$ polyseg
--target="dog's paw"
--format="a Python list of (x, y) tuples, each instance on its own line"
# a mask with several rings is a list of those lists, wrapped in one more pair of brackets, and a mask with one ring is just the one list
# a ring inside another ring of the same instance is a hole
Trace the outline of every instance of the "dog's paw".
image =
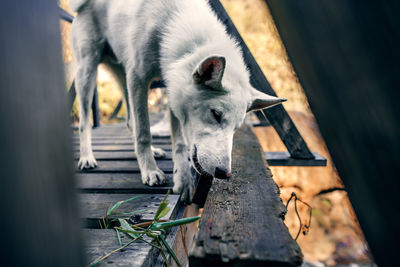
[(154, 157), (157, 158), (164, 158), (166, 157), (166, 153), (163, 149), (159, 148), (158, 148), (151, 146), (152, 152)]
[(142, 183), (150, 186), (161, 185), (166, 183), (165, 175), (161, 170), (157, 168), (156, 170), (152, 170), (142, 171)]
[(80, 170), (87, 169), (92, 169), (97, 167), (97, 162), (93, 155), (88, 155), (90, 156), (81, 156), (79, 161), (78, 163), (78, 167)]
[(191, 204), (193, 196), (194, 188), (194, 181), (193, 176), (190, 170), (190, 168), (185, 168), (181, 169), (176, 169), (174, 172), (174, 183), (173, 192), (177, 194), (181, 194), (181, 201), (186, 204)]

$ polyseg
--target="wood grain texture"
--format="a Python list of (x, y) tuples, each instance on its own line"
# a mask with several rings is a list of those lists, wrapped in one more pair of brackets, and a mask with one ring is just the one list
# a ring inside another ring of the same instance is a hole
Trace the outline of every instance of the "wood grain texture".
[(195, 242), (190, 252), (190, 266), (249, 266), (255, 264), (259, 266), (299, 266), (302, 261), (302, 255), (297, 244), (291, 237), (283, 221), (286, 210), (279, 196), (279, 190), (272, 178), (272, 174), (266, 165), (261, 148), (254, 134), (249, 126), (245, 125), (238, 130), (234, 136), (232, 166), (232, 177), (229, 181), (216, 179), (214, 180), (205, 205)]
[[(96, 266), (107, 266), (130, 267), (138, 267), (151, 266), (158, 254), (157, 250), (145, 243), (140, 241), (137, 241), (119, 252), (112, 255)], [(83, 229), (83, 235), (86, 241), (85, 246), (85, 250), (88, 263), (92, 262), (101, 256), (120, 247), (115, 230), (109, 229), (104, 230), (96, 229)], [(124, 245), (133, 239), (122, 233), (121, 232), (121, 240)]]
[[(116, 144), (108, 145), (103, 145), (99, 144), (101, 145), (92, 145), (93, 152), (94, 151), (133, 151), (133, 145)], [(161, 148), (166, 151), (171, 151), (172, 149), (171, 145), (165, 144), (159, 144), (154, 147)], [(73, 151), (79, 151), (79, 144), (76, 144), (72, 146)]]
[(112, 173), (76, 173), (76, 181), (78, 188), (80, 191), (93, 193), (97, 192), (110, 193), (126, 193), (135, 194), (139, 193), (160, 194), (164, 194), (173, 187), (172, 174), (166, 174), (167, 184), (159, 186), (155, 186), (151, 187), (142, 183), (141, 177), (140, 173), (125, 173), (119, 172), (115, 173), (111, 172)]
[[(133, 145), (133, 142), (132, 137), (128, 136), (127, 137), (123, 136), (106, 136), (98, 137), (100, 136), (95, 136), (93, 137), (92, 138), (92, 144), (98, 145), (103, 144), (120, 144)], [(152, 144), (171, 144), (171, 141), (168, 139), (154, 139), (153, 137)], [(79, 139), (80, 138), (77, 137), (73, 138), (73, 144), (79, 144)]]
[[(97, 151), (93, 152), (96, 159), (97, 160), (128, 160), (132, 161), (133, 160), (137, 160), (136, 154), (132, 151)], [(171, 152), (166, 152), (166, 156), (161, 159), (163, 160), (172, 160), (172, 157)], [(79, 152), (75, 151), (74, 154), (74, 159), (77, 160), (79, 159)]]
[(308, 98), (312, 109), (333, 160), (346, 188), (377, 265), (382, 266), (391, 266), (398, 261), (398, 242), (400, 235), (399, 221), (392, 216), (400, 212), (397, 199), (400, 191), (399, 175), (400, 171), (399, 157), (400, 145), (400, 92), (399, 87), (400, 59), (399, 40), (400, 32), (399, 1), (376, 1), (366, 0), (361, 3), (329, 0), (310, 1), (267, 0), (283, 41)]
[[(138, 163), (135, 159), (135, 161), (126, 160), (122, 161), (116, 160), (105, 160), (101, 161), (98, 161), (98, 165), (95, 169), (79, 170), (77, 167), (77, 163), (75, 168), (76, 172), (85, 173), (90, 173), (113, 172), (140, 172), (139, 168)], [(173, 169), (173, 162), (170, 160), (158, 160), (157, 165), (160, 169), (166, 173), (172, 173)]]

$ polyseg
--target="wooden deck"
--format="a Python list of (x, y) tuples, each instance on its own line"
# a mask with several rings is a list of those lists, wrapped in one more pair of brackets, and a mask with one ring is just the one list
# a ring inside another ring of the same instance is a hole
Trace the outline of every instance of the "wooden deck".
[[(116, 233), (113, 229), (101, 229), (101, 221), (108, 207), (119, 201), (128, 199), (135, 195), (141, 195), (142, 197), (122, 205), (117, 211), (126, 212), (145, 210), (138, 218), (138, 222), (151, 220), (159, 204), (169, 189), (173, 189), (172, 176), (173, 165), (170, 151), (166, 158), (157, 160), (158, 165), (167, 175), (167, 184), (160, 186), (151, 187), (142, 184), (136, 157), (134, 153), (132, 140), (124, 123), (110, 125), (104, 125), (92, 130), (92, 147), (99, 166), (95, 169), (84, 171), (76, 170), (77, 185), (79, 190), (81, 217), (84, 228), (84, 237), (87, 261), (91, 262), (104, 254), (118, 248), (119, 244)], [(156, 262), (159, 252), (154, 248), (142, 242), (138, 242), (113, 255), (97, 266), (151, 266)], [(171, 209), (165, 219), (177, 219), (180, 206), (179, 195), (171, 194), (168, 199)], [(155, 146), (171, 151), (171, 142), (169, 137), (153, 137), (153, 142)], [(79, 157), (79, 137), (76, 133), (73, 138), (74, 163), (76, 164)], [(122, 243), (128, 242), (128, 238), (121, 233)], [(125, 219), (130, 219), (128, 214)]]
[[(171, 230), (167, 240), (184, 266), (190, 262), (190, 266), (232, 266), (246, 266), (252, 262), (264, 266), (297, 266), (301, 264), (301, 252), (295, 241), (291, 238), (283, 220), (286, 210), (279, 197), (279, 190), (273, 180), (260, 146), (250, 126), (244, 125), (235, 134), (232, 155), (232, 177), (229, 181), (211, 180), (202, 185), (199, 181), (196, 196), (202, 195), (200, 201), (186, 209), (180, 205), (179, 195), (169, 195), (171, 209), (166, 219), (182, 218), (183, 214), (195, 217), (197, 208), (205, 203), (203, 218), (200, 222), (200, 229), (192, 225)], [(101, 221), (108, 207), (118, 201), (129, 199), (134, 195), (142, 195), (141, 198), (125, 204), (118, 209), (122, 212), (131, 212), (137, 210), (146, 210), (139, 218), (139, 222), (151, 220), (158, 205), (168, 190), (172, 188), (172, 176), (173, 166), (170, 151), (166, 158), (157, 160), (158, 166), (167, 174), (167, 185), (152, 187), (141, 184), (140, 173), (128, 131), (123, 123), (103, 126), (93, 130), (92, 147), (98, 162), (97, 169), (85, 171), (76, 170), (77, 183), (80, 193), (80, 202), (87, 260), (91, 262), (106, 253), (120, 247), (115, 231), (111, 229), (101, 229)], [(142, 242), (137, 242), (120, 252), (114, 254), (101, 263), (100, 266), (164, 266), (162, 258), (159, 254), (158, 250)], [(171, 151), (170, 138), (153, 136), (153, 144)], [(79, 138), (76, 134), (73, 139), (73, 149), (76, 164), (79, 156)], [(206, 202), (207, 193), (210, 191)]]

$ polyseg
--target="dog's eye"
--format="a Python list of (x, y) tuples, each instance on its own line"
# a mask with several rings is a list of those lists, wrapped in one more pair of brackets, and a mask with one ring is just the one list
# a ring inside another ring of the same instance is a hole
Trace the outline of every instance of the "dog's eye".
[(211, 109), (211, 112), (215, 120), (219, 123), (221, 123), (222, 117), (222, 113), (217, 111), (213, 109)]

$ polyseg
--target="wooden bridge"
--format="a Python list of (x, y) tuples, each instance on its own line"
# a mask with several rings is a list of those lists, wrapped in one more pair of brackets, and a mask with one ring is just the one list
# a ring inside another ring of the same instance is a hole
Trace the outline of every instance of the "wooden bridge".
[[(136, 195), (142, 196), (136, 200), (121, 206), (118, 211), (130, 213), (123, 218), (128, 220), (133, 216), (132, 211), (138, 211), (135, 223), (151, 221), (159, 204), (168, 190), (173, 189), (172, 176), (171, 143), (169, 138), (161, 138), (153, 137), (154, 144), (168, 151), (167, 157), (157, 162), (159, 167), (167, 174), (167, 184), (163, 186), (151, 187), (142, 184), (137, 161), (133, 149), (132, 139), (124, 123), (101, 126), (93, 130), (92, 147), (99, 164), (98, 168), (90, 171), (76, 171), (77, 186), (80, 192), (79, 196), (82, 218), (84, 225), (84, 238), (86, 242), (86, 253), (89, 263), (106, 253), (115, 250), (120, 246), (114, 229), (102, 229), (102, 220), (107, 209), (116, 202), (128, 199)], [(138, 242), (128, 247), (118, 254), (112, 255), (100, 265), (137, 266), (150, 266), (156, 261), (158, 256), (157, 249), (143, 242)], [(182, 207), (179, 201), (179, 195), (170, 195), (168, 200), (172, 208), (165, 218), (172, 219), (182, 217)], [(74, 135), (73, 142), (74, 160), (79, 160), (79, 136)], [(122, 234), (121, 239), (128, 238)]]
[[(0, 139), (2, 143), (0, 162), (2, 180), (0, 199), (3, 204), (0, 228), (3, 244), (2, 251), (2, 266), (82, 266), (107, 250), (119, 247), (118, 241), (113, 230), (100, 228), (98, 224), (109, 204), (140, 194), (144, 195), (141, 200), (128, 203), (121, 210), (147, 209), (137, 220), (148, 221), (171, 182), (162, 187), (145, 187), (140, 183), (139, 174), (130, 142), (121, 125), (104, 126), (94, 131), (94, 148), (100, 164), (96, 170), (77, 173), (75, 185), (71, 156), (76, 148), (76, 138), (71, 142), (67, 103), (65, 96), (61, 56), (57, 9), (54, 1), (6, 0), (0, 10), (0, 53), (3, 63), (0, 68)], [(330, 1), (320, 1), (311, 5), (270, 0), (272, 10), (294, 62), (309, 92), (322, 127), (346, 185), (367, 237), (379, 265), (388, 266), (397, 261), (396, 252), (399, 229), (391, 215), (399, 209), (386, 203), (395, 203), (398, 194), (399, 108), (399, 91), (392, 88), (398, 79), (398, 51), (387, 56), (388, 46), (398, 47), (399, 25), (395, 5), (365, 1), (360, 11), (350, 4), (339, 5)], [(288, 233), (283, 221), (285, 211), (261, 150), (249, 125), (244, 125), (234, 136), (232, 181), (213, 181), (200, 176), (197, 188), (198, 204), (205, 201), (203, 214), (198, 228), (191, 226), (177, 228), (168, 233), (167, 242), (173, 247), (182, 263), (189, 262), (191, 266), (248, 266), (253, 264), (264, 266), (298, 266), (301, 262), (301, 251)], [(279, 106), (266, 112), (270, 124), (274, 126), (287, 148), (291, 160), (314, 160), (315, 156), (308, 149), (283, 107)], [(163, 265), (162, 260), (152, 247), (139, 242), (105, 260), (102, 265), (131, 266)], [(252, 84), (259, 90), (272, 94), (274, 93), (218, 1), (211, 1), (212, 6), (233, 35), (240, 41), (252, 74)], [(166, 216), (170, 219), (179, 218), (194, 211), (181, 206), (178, 195), (168, 197), (172, 208)], [(170, 177), (172, 162), (168, 159), (159, 160), (159, 165)], [(169, 147), (169, 139), (155, 138), (159, 146)], [(321, 26), (325, 23), (336, 30), (329, 32)], [(360, 22), (364, 22), (372, 35), (367, 35)], [(76, 198), (76, 185), (79, 191), (79, 204)], [(357, 34), (347, 34), (349, 28)], [(343, 64), (343, 54), (348, 64)], [(381, 63), (378, 68), (371, 63)], [(347, 68), (358, 62), (357, 67)], [(343, 14), (339, 21), (337, 14)], [(323, 60), (328, 54), (330, 60)]]
[[(273, 180), (260, 146), (250, 126), (244, 125), (235, 135), (234, 140), (232, 170), (232, 177), (229, 181), (215, 180), (205, 203), (203, 215), (198, 229), (194, 225), (176, 229), (169, 233), (168, 239), (184, 267), (190, 260), (190, 266), (230, 266), (234, 264), (245, 265), (249, 263), (278, 266), (298, 266), (302, 260), (301, 252), (295, 241), (291, 238), (283, 221), (286, 210), (279, 197), (279, 190)], [(86, 253), (88, 260), (92, 262), (107, 252), (117, 249), (120, 245), (113, 229), (101, 229), (102, 220), (108, 207), (119, 201), (129, 199), (135, 194), (143, 197), (123, 205), (120, 211), (130, 213), (123, 218), (129, 220), (135, 210), (145, 210), (134, 223), (150, 221), (154, 217), (154, 213), (167, 190), (172, 189), (172, 175), (173, 165), (171, 157), (171, 142), (169, 137), (153, 136), (153, 142), (155, 146), (161, 147), (167, 151), (167, 157), (156, 161), (158, 165), (167, 175), (167, 185), (151, 187), (142, 184), (139, 169), (133, 149), (132, 139), (124, 123), (105, 125), (93, 130), (92, 145), (94, 154), (98, 161), (98, 168), (87, 171), (76, 170), (76, 175), (82, 218), (84, 225), (84, 238), (86, 242)], [(143, 266), (162, 265), (163, 261), (157, 249), (142, 242), (133, 244), (119, 253), (114, 254), (99, 264), (99, 266), (115, 265), (120, 266)], [(207, 194), (202, 196), (195, 197), (198, 203), (185, 207), (179, 202), (179, 195), (170, 195), (168, 200), (172, 208), (165, 219), (182, 218), (183, 214), (198, 213), (199, 202), (203, 205)], [(74, 158), (77, 162), (79, 156), (79, 138), (76, 134), (73, 139)]]
[[(195, 206), (186, 209), (186, 213), (195, 212), (200, 207), (205, 207), (199, 230), (189, 227), (187, 231), (179, 228), (178, 235), (185, 236), (185, 240), (178, 242), (172, 233), (169, 239), (185, 266), (190, 260), (190, 265), (197, 266), (209, 265), (216, 266), (236, 264), (243, 265), (251, 263), (279, 266), (299, 266), (302, 260), (300, 249), (290, 236), (283, 221), (286, 210), (279, 197), (279, 191), (266, 164), (285, 166), (326, 166), (326, 160), (317, 153), (311, 152), (283, 107), (279, 106), (265, 110), (268, 119), (260, 112), (255, 113), (260, 121), (259, 126), (273, 125), (289, 152), (262, 152), (249, 126), (245, 126), (236, 134), (233, 152), (233, 176), (230, 182), (214, 181), (209, 177), (197, 177), (197, 187), (193, 201)], [(171, 158), (171, 141), (167, 138), (153, 137), (154, 145), (169, 151), (167, 157), (157, 161), (158, 166), (167, 174), (168, 184), (162, 187), (148, 187), (141, 184), (138, 165), (134, 154), (132, 140), (124, 126), (119, 124), (110, 126), (102, 126), (94, 130), (92, 144), (95, 156), (99, 164), (95, 170), (77, 173), (81, 204), (87, 228), (97, 228), (106, 209), (112, 203), (129, 198), (133, 194), (138, 193), (146, 195), (139, 202), (125, 205), (128, 210), (152, 207), (142, 220), (149, 220), (157, 202), (162, 198), (162, 194), (172, 187), (172, 176), (173, 164)], [(240, 44), (251, 73), (251, 82), (254, 87), (271, 95), (276, 95), (223, 7), (219, 1), (209, 1), (213, 9), (226, 26), (230, 34), (236, 37)], [(88, 256), (92, 261), (99, 256), (100, 249), (96, 249), (100, 236), (107, 239), (108, 251), (118, 247), (113, 230), (84, 230), (89, 233)], [(145, 266), (154, 261), (158, 256), (154, 249), (144, 246), (138, 255), (147, 255), (134, 263), (138, 266)], [(179, 196), (171, 195), (170, 200), (173, 207), (168, 219), (174, 219), (183, 215), (183, 208), (179, 201)], [(97, 95), (95, 93), (92, 106), (94, 127), (99, 126)], [(74, 20), (72, 16), (60, 9), (61, 17), (70, 22)], [(75, 159), (78, 159), (79, 146), (77, 136), (74, 140)], [(69, 91), (71, 106), (75, 96), (74, 82)], [(129, 259), (129, 256), (113, 255), (116, 259), (108, 262), (120, 262), (119, 259)], [(122, 99), (113, 113), (117, 114), (122, 103)], [(161, 81), (150, 88), (164, 86)], [(214, 188), (208, 196), (210, 187)], [(193, 240), (195, 232), (198, 236)]]

